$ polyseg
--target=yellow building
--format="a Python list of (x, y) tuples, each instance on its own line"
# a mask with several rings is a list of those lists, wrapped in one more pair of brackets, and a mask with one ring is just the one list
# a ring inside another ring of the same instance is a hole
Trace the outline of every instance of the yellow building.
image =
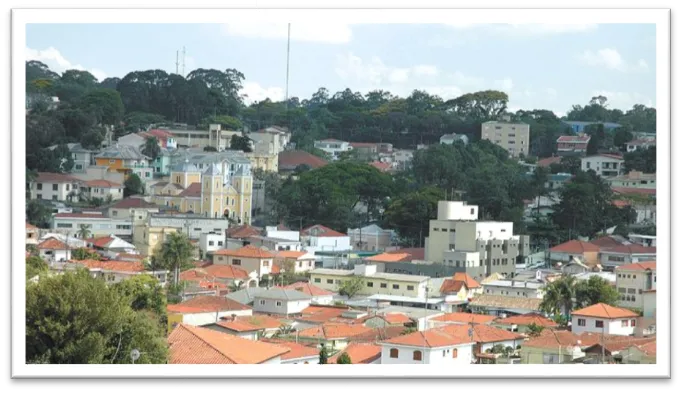
[(389, 295), (407, 297), (417, 297), (424, 298), (429, 280), (428, 276), (421, 276), (387, 273), (377, 273), (375, 265), (356, 265), (354, 270), (327, 269), (323, 268), (310, 271), (310, 282), (314, 285), (329, 291), (338, 292), (341, 285), (346, 281), (352, 280), (356, 277), (362, 277), (363, 283), (362, 289), (356, 294), (361, 295)]
[(274, 172), (278, 172), (278, 154), (264, 153), (251, 152), (249, 153), (245, 153), (245, 155), (250, 161), (253, 169), (260, 169), (264, 171)]
[(133, 243), (138, 251), (143, 255), (152, 255), (155, 249), (164, 242), (168, 234), (177, 232), (177, 228), (163, 227), (150, 227), (146, 224), (134, 226), (133, 237)]

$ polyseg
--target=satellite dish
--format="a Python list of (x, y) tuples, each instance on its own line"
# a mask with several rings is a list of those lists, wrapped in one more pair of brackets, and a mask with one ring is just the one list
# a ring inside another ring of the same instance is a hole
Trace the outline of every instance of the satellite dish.
[(130, 355), (133, 362), (139, 359), (140, 355), (141, 355), (139, 350), (137, 349), (133, 349), (132, 351), (131, 349)]

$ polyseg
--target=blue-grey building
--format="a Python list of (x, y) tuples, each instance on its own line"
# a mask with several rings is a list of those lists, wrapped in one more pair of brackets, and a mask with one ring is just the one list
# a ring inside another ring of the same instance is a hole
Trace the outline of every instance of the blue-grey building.
[(586, 127), (590, 125), (598, 124), (602, 124), (606, 130), (611, 130), (622, 126), (618, 123), (606, 122), (582, 121), (566, 121), (566, 120), (562, 122), (567, 125), (571, 128), (573, 132), (578, 133), (585, 132)]

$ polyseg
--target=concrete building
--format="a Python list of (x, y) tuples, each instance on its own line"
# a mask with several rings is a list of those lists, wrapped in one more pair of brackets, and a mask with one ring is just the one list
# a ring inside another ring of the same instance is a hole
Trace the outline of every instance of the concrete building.
[(499, 280), (482, 283), (483, 289), (482, 293), (493, 295), (497, 295), (513, 297), (535, 298), (540, 299), (543, 297), (545, 284), (543, 282), (531, 281)]
[(177, 231), (187, 234), (190, 239), (198, 240), (203, 233), (207, 233), (224, 234), (229, 226), (229, 221), (223, 218), (212, 218), (206, 217), (196, 214), (157, 214), (151, 213), (147, 220), (146, 226), (152, 228), (173, 228)]
[(148, 216), (151, 214), (159, 213), (159, 207), (155, 204), (149, 202), (142, 197), (132, 196), (119, 201), (109, 207), (107, 211), (109, 217), (117, 219), (126, 219), (132, 221), (134, 226), (141, 225), (147, 222)]
[(528, 156), (530, 142), (529, 141), (530, 125), (522, 123), (512, 123), (508, 121), (489, 121), (483, 123), (481, 127), (481, 140), (488, 140), (509, 152), (510, 156), (517, 157), (521, 154)]
[(351, 145), (347, 142), (334, 139), (323, 139), (325, 140), (315, 141), (314, 143), (314, 147), (323, 151), (328, 154), (331, 160), (337, 160), (339, 155), (344, 152), (349, 151), (353, 149)]
[(300, 314), (303, 310), (309, 306), (312, 300), (311, 296), (296, 290), (291, 290), (279, 288), (273, 288), (266, 291), (261, 292), (255, 295), (255, 300), (253, 304), (254, 311), (269, 314), (277, 314), (286, 316)]
[(315, 269), (310, 272), (311, 283), (323, 289), (336, 292), (342, 283), (355, 277), (362, 277), (364, 282), (363, 289), (357, 294), (370, 296), (379, 294), (386, 295), (393, 295), (420, 298), (425, 298), (429, 277), (387, 273), (377, 273), (375, 265), (355, 265), (353, 270), (325, 269)]
[(133, 222), (129, 219), (113, 218), (99, 212), (90, 212), (88, 213), (58, 213), (53, 215), (50, 227), (58, 232), (70, 234), (72, 236), (76, 236), (81, 227), (87, 228), (90, 232), (91, 236), (97, 236), (112, 235), (128, 237), (132, 236), (133, 232)]
[(178, 228), (155, 227), (151, 227), (147, 225), (142, 225), (134, 227), (133, 236), (133, 243), (136, 248), (142, 255), (149, 256), (154, 254), (154, 253), (160, 245), (166, 241), (166, 238), (169, 234), (178, 232)]
[(468, 365), (474, 363), (473, 347), (475, 343), (470, 336), (449, 333), (452, 327), (443, 327), (424, 331), (419, 331), (380, 342), (382, 349), (381, 364), (430, 364), (459, 365)]
[(454, 133), (452, 134), (446, 134), (440, 137), (440, 144), (453, 145), (456, 141), (460, 141), (466, 145), (469, 143), (469, 139), (467, 135)]
[(654, 261), (656, 260), (656, 247), (645, 247), (638, 244), (625, 244), (611, 247), (601, 247), (600, 256), (601, 265), (606, 268), (611, 269), (630, 264), (639, 262)]
[(286, 239), (292, 241), (300, 241), (300, 232), (291, 230), (283, 225), (278, 226), (266, 226), (265, 231), (265, 236), (273, 238)]
[(612, 188), (632, 188), (649, 189), (656, 190), (656, 173), (648, 174), (638, 171), (631, 171), (624, 175), (608, 179), (606, 180)]
[(105, 149), (95, 155), (96, 165), (109, 167), (109, 171), (122, 173), (126, 178), (131, 174), (137, 174), (147, 188), (149, 182), (153, 179), (154, 169), (151, 158), (142, 154), (139, 148), (134, 146), (122, 145), (116, 144)]
[(394, 246), (397, 239), (397, 235), (394, 230), (387, 230), (383, 229), (376, 224), (372, 224), (361, 228), (348, 229), (348, 235), (353, 249), (356, 250), (382, 252)]
[[(67, 143), (66, 146), (69, 150), (72, 156), (74, 163), (73, 170), (72, 168), (71, 173), (84, 173), (88, 168), (94, 164), (94, 160), (93, 151), (88, 149), (83, 148), (80, 143)], [(54, 145), (47, 148), (52, 150), (56, 149), (59, 145)]]
[(349, 236), (333, 230), (322, 225), (314, 225), (304, 229), (300, 233), (300, 237), (303, 249), (309, 252), (316, 253), (321, 251), (326, 252), (343, 251), (347, 251), (352, 249)]
[(254, 246), (272, 251), (301, 251), (301, 243), (300, 241), (262, 236), (256, 235), (258, 236), (251, 236), (244, 240), (246, 243)]
[(644, 310), (645, 294), (656, 290), (656, 261), (650, 261), (648, 262), (641, 262), (624, 265), (616, 268), (616, 286), (620, 297), (619, 306), (629, 308)]
[(161, 129), (174, 137), (178, 147), (196, 147), (202, 149), (208, 146), (215, 147), (219, 152), (229, 148), (232, 135), (242, 135), (242, 130), (223, 130), (220, 124), (211, 124), (207, 130), (190, 129), (186, 127), (165, 128)]
[(626, 309), (614, 307), (603, 303), (599, 303), (579, 310), (572, 311), (572, 322), (571, 329), (573, 333), (578, 334), (588, 332), (602, 334), (622, 335), (627, 336), (634, 334), (639, 314)]
[(594, 170), (599, 177), (616, 177), (620, 175), (624, 172), (624, 159), (618, 155), (604, 153), (581, 158), (581, 170), (584, 171)]
[(59, 173), (39, 172), (35, 180), (29, 183), (29, 187), (30, 199), (61, 201), (78, 201), (79, 189), (81, 181), (73, 176)]
[(285, 148), (289, 143), (291, 139), (291, 134), (286, 127), (272, 126), (260, 130), (249, 133), (248, 136), (252, 142), (252, 148), (255, 153), (263, 153), (277, 156), (276, 155), (285, 150)]
[(585, 156), (587, 151), (587, 147), (592, 136), (586, 135), (576, 135), (568, 136), (564, 135), (559, 137), (556, 142), (557, 144), (557, 154), (560, 156)]
[(212, 254), (212, 260), (214, 265), (230, 265), (239, 267), (244, 270), (250, 275), (254, 271), (259, 279), (265, 275), (269, 275), (273, 272), (275, 254), (253, 246), (249, 245), (238, 249), (222, 249), (217, 251)]
[(480, 279), (493, 273), (498, 272), (510, 276), (514, 274), (517, 257), (529, 251), (529, 240), (528, 236), (513, 235), (513, 222), (476, 221), (478, 217), (478, 206), (468, 205), (464, 202), (446, 201), (439, 201), (437, 219), (430, 221), (429, 230), (429, 236), (425, 238), (427, 260), (448, 265), (468, 274), (476, 279)]
[(211, 253), (219, 250), (225, 247), (226, 242), (224, 232), (220, 233), (201, 233), (199, 240), (199, 247), (203, 254)]
[(117, 183), (106, 180), (92, 180), (81, 183), (80, 188), (80, 198), (87, 200), (91, 200), (94, 198), (98, 198), (106, 201), (110, 199), (114, 201), (123, 199), (123, 191), (124, 187), (122, 183)]
[(656, 247), (656, 236), (654, 235), (643, 235), (631, 233), (629, 234), (628, 235), (628, 240), (633, 243), (643, 245), (641, 246), (650, 247)]

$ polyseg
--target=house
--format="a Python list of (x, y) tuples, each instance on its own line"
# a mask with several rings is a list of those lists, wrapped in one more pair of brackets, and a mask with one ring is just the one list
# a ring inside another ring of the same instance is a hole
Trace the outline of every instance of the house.
[(95, 155), (96, 165), (109, 167), (109, 171), (123, 173), (126, 177), (132, 174), (136, 174), (145, 184), (153, 179), (154, 169), (151, 158), (141, 153), (140, 149), (135, 146), (116, 144), (105, 149)]
[(310, 279), (313, 284), (330, 291), (338, 291), (338, 287), (345, 281), (352, 279), (354, 277), (362, 277), (364, 281), (363, 289), (357, 295), (373, 295), (377, 294), (421, 298), (426, 297), (426, 288), (430, 277), (387, 273), (377, 273), (376, 266), (370, 265), (355, 265), (354, 270), (320, 269), (316, 269), (310, 272)]
[(624, 160), (622, 156), (614, 154), (602, 153), (581, 158), (581, 170), (584, 171), (594, 170), (598, 176), (607, 178), (612, 177), (616, 177), (620, 175), (624, 172)]
[(167, 176), (170, 174), (171, 162), (172, 162), (171, 153), (167, 148), (162, 148), (157, 156), (153, 161), (152, 165), (154, 168), (154, 176)]
[(534, 298), (539, 299), (543, 298), (545, 283), (543, 282), (509, 279), (500, 280), (492, 281), (482, 284), (483, 289), (481, 293), (488, 295), (494, 295), (513, 297)]
[(364, 259), (364, 263), (368, 265), (376, 266), (377, 272), (386, 272), (386, 266), (394, 263), (403, 262), (410, 262), (412, 259), (412, 255), (405, 253), (383, 253), (368, 257)]
[(365, 316), (363, 324), (368, 327), (385, 329), (386, 328), (395, 326), (404, 327), (408, 326), (413, 327), (414, 321), (407, 315), (403, 313), (395, 312), (388, 312), (390, 313), (378, 314), (371, 316)]
[(201, 326), (216, 323), (220, 321), (221, 317), (242, 316), (248, 316), (252, 315), (252, 309), (247, 306), (228, 298), (219, 296), (198, 296), (177, 304), (171, 304), (167, 305), (168, 322), (169, 332), (176, 324), (186, 324), (194, 326)]
[(602, 303), (597, 304), (578, 310), (572, 311), (572, 331), (577, 334), (585, 332), (599, 333), (617, 335), (633, 336), (639, 315), (627, 309), (615, 307)]
[(312, 254), (305, 251), (278, 251), (275, 255), (275, 264), (286, 271), (286, 266), (291, 265), (294, 267), (293, 273), (300, 274), (313, 270), (315, 267), (315, 256)]
[(514, 332), (523, 333), (529, 333), (529, 325), (533, 325), (548, 329), (557, 328), (559, 325), (552, 320), (538, 313), (529, 313), (531, 314), (517, 315), (505, 318), (499, 318), (493, 321), (492, 325), (501, 328)]
[(302, 230), (300, 234), (300, 238), (302, 243), (303, 249), (309, 252), (315, 253), (319, 251), (344, 251), (352, 249), (349, 236), (319, 224), (308, 227)]
[(571, 363), (575, 360), (584, 356), (581, 346), (581, 342), (580, 337), (572, 332), (552, 329), (544, 329), (540, 334), (540, 336), (531, 338), (521, 344), (520, 355), (522, 364), (558, 364)]
[(204, 327), (215, 330), (234, 335), (251, 340), (258, 340), (265, 337), (272, 337), (283, 326), (287, 326), (287, 323), (276, 318), (265, 315), (239, 316), (234, 315), (227, 317), (222, 317), (220, 321), (214, 324), (206, 325)]
[(178, 233), (178, 228), (167, 228), (151, 227), (147, 225), (142, 225), (140, 226), (136, 226), (134, 231), (131, 230), (133, 237), (133, 243), (136, 249), (143, 255), (149, 256), (153, 255), (156, 249), (165, 242), (167, 237), (172, 233)]
[(249, 273), (244, 269), (238, 266), (230, 265), (220, 265), (212, 264), (203, 268), (192, 269), (198, 271), (203, 271), (211, 277), (214, 277), (216, 282), (221, 282), (227, 285), (236, 284), (241, 284), (249, 288), (257, 286), (258, 282), (258, 275), (254, 272)]
[(378, 144), (374, 143), (358, 142), (350, 142), (349, 144), (352, 150), (357, 158), (363, 161), (370, 161), (378, 158), (379, 152), (379, 148)]
[(396, 337), (380, 342), (382, 349), (381, 364), (438, 364), (465, 365), (474, 363), (474, 356), (473, 352), (474, 340), (467, 335), (463, 336), (450, 331), (450, 326), (432, 329), (424, 331), (419, 331)]
[(150, 137), (155, 137), (159, 142), (160, 147), (163, 149), (168, 149), (172, 150), (177, 149), (177, 141), (172, 133), (166, 130), (158, 129), (152, 129), (145, 132), (147, 138)]
[(82, 181), (72, 176), (59, 173), (38, 172), (37, 178), (29, 183), (29, 187), (30, 199), (61, 201), (69, 200), (74, 201), (79, 201), (79, 188)]
[(168, 270), (146, 270), (144, 263), (138, 262), (109, 260), (105, 261), (93, 260), (87, 260), (71, 260), (63, 266), (54, 266), (57, 268), (61, 268), (61, 270), (68, 270), (78, 266), (84, 267), (90, 271), (94, 277), (98, 277), (104, 279), (109, 284), (114, 284), (131, 278), (138, 275), (150, 275), (157, 279), (161, 286), (166, 286), (168, 275)]
[[(71, 171), (73, 173), (83, 173), (94, 163), (93, 158), (92, 151), (82, 147), (82, 144), (78, 143), (67, 143), (66, 146), (71, 154), (73, 159), (74, 165)], [(59, 145), (54, 145), (47, 148), (51, 150), (56, 149)]]
[(392, 171), (393, 167), (391, 163), (385, 162), (375, 161), (373, 161), (368, 164), (381, 172), (387, 173)]
[(654, 173), (649, 174), (633, 170), (626, 174), (608, 179), (607, 181), (612, 188), (638, 188), (656, 190), (656, 174)]
[(136, 226), (147, 221), (148, 216), (155, 213), (159, 213), (159, 206), (153, 203), (147, 201), (143, 198), (139, 197), (128, 197), (117, 202), (110, 206), (107, 210), (109, 217), (120, 219), (126, 219), (134, 222)]
[[(656, 261), (648, 261), (646, 262), (639, 262), (623, 265), (616, 268), (616, 287), (620, 297), (619, 306), (629, 308), (644, 310), (645, 297), (644, 293), (656, 290)], [(653, 299), (655, 304), (655, 291)]]
[(549, 249), (549, 257), (551, 262), (569, 262), (574, 258), (579, 260), (587, 266), (593, 266), (599, 263), (599, 257), (600, 247), (591, 243), (578, 240), (570, 240), (570, 241), (560, 244)]
[(626, 150), (628, 153), (636, 151), (642, 149), (647, 149), (651, 147), (656, 147), (656, 140), (646, 139), (634, 139), (626, 144)]
[(481, 140), (488, 140), (509, 152), (510, 156), (517, 157), (521, 155), (528, 156), (530, 143), (529, 136), (531, 127), (527, 124), (518, 122), (519, 123), (510, 122), (507, 118), (500, 121), (490, 121), (482, 123), (481, 128)]
[(467, 274), (462, 272), (456, 272), (452, 277), (444, 280), (439, 290), (441, 295), (450, 296), (455, 296), (457, 300), (466, 301), (483, 292), (483, 288), (477, 281)]
[(346, 348), (353, 337), (362, 334), (373, 332), (374, 329), (358, 324), (334, 323), (325, 323), (320, 325), (300, 330), (296, 334), (298, 341), (304, 343), (313, 343), (326, 346), (330, 351), (342, 350)]
[(310, 169), (314, 169), (321, 168), (329, 163), (324, 159), (304, 151), (298, 150), (287, 150), (279, 153), (278, 158), (278, 167), (280, 175), (286, 175), (294, 173), (299, 168), (306, 167)]
[(245, 305), (253, 305), (254, 300), (256, 295), (267, 290), (267, 288), (248, 286), (244, 288), (237, 291), (228, 293), (225, 297), (229, 299), (233, 300)]
[(536, 313), (540, 311), (541, 298), (508, 296), (500, 295), (480, 294), (470, 301), (469, 306), (472, 312), (500, 316), (505, 317), (509, 314), (521, 314)]
[(25, 240), (26, 245), (38, 245), (39, 228), (27, 222), (26, 223), (26, 242)]
[(650, 261), (656, 259), (656, 247), (647, 247), (637, 244), (625, 244), (611, 247), (602, 247), (600, 254), (600, 262), (602, 266), (607, 269), (613, 269), (621, 266), (638, 262)]
[(473, 340), (475, 343), (473, 350), (477, 359), (477, 363), (489, 363), (489, 359), (496, 359), (496, 356), (490, 356), (493, 349), (500, 346), (513, 352), (522, 344), (525, 338), (523, 335), (489, 325), (485, 324), (474, 324), (470, 325), (454, 324), (442, 328), (452, 335)]
[(333, 304), (334, 300), (334, 293), (323, 289), (311, 284), (307, 282), (297, 282), (286, 286), (282, 287), (282, 289), (287, 290), (293, 290), (301, 292), (311, 297), (311, 304), (319, 304), (326, 305)]
[(397, 238), (397, 233), (393, 230), (385, 230), (375, 224), (372, 224), (361, 228), (348, 229), (347, 233), (351, 243), (353, 250), (372, 251), (384, 251), (394, 246)]
[(614, 341), (610, 340), (606, 340), (594, 344), (583, 349), (586, 358), (595, 360), (599, 363), (604, 363), (611, 364), (615, 363), (620, 364), (627, 364), (629, 361), (636, 360), (631, 358), (634, 353), (627, 350), (630, 348), (636, 348), (653, 342), (655, 347), (656, 337), (645, 337), (643, 338), (630, 338), (623, 340)]
[(591, 271), (592, 269), (586, 265), (576, 258), (572, 258), (569, 262), (561, 266), (561, 270), (562, 274), (574, 275), (586, 273)]
[(265, 342), (249, 340), (232, 335), (201, 327), (197, 327), (187, 324), (179, 323), (168, 336), (169, 354), (169, 364), (281, 364), (281, 357), (291, 350), (283, 346)]
[(467, 145), (469, 143), (469, 139), (467, 135), (463, 134), (459, 134), (453, 133), (451, 134), (446, 134), (441, 136), (439, 140), (440, 144), (451, 145), (460, 140), (463, 144)]
[(99, 198), (106, 201), (109, 197), (113, 201), (119, 200), (123, 198), (123, 185), (121, 184), (101, 179), (103, 180), (93, 180), (82, 182), (80, 186), (80, 192), (81, 198), (86, 199)]
[(262, 236), (251, 236), (243, 240), (247, 244), (275, 252), (276, 251), (301, 251), (301, 242), (296, 240), (276, 238), (272, 237)]
[(381, 346), (371, 343), (358, 343), (354, 342), (346, 346), (344, 349), (328, 359), (328, 364), (337, 364), (340, 356), (344, 353), (348, 355), (352, 364), (381, 364)]
[(479, 324), (491, 324), (497, 317), (490, 315), (477, 314), (461, 312), (454, 312), (432, 317), (428, 321), (428, 325), (430, 328), (441, 327), (447, 325), (464, 325), (471, 326)]
[(199, 247), (204, 255), (220, 250), (226, 246), (226, 242), (224, 233), (212, 233), (201, 233), (199, 240)]
[(66, 261), (71, 259), (71, 247), (64, 242), (53, 238), (49, 238), (39, 243), (37, 246), (39, 254), (38, 256), (49, 263), (50, 262), (55, 262)]
[(329, 155), (332, 160), (338, 160), (339, 155), (344, 152), (349, 151), (353, 149), (351, 145), (347, 142), (334, 139), (325, 139), (314, 142), (314, 147), (323, 151)]
[[(319, 350), (317, 347), (307, 346), (294, 342), (276, 339), (266, 339), (261, 341), (278, 345), (289, 349), (289, 351), (281, 356), (281, 364), (319, 364)], [(328, 358), (328, 363), (332, 363), (329, 360)]]
[(299, 314), (310, 305), (312, 298), (311, 296), (300, 291), (280, 288), (272, 288), (254, 295), (254, 311), (262, 313), (285, 315), (292, 315)]
[(574, 135), (570, 136), (561, 136), (556, 140), (557, 148), (557, 154), (560, 156), (585, 156), (587, 151), (587, 147), (589, 142), (591, 138), (589, 135)]
[[(258, 236), (262, 234), (262, 229), (248, 225), (244, 225), (230, 226), (226, 231), (226, 235), (228, 239), (238, 240), (238, 242), (232, 242), (235, 244), (239, 244), (240, 246), (235, 248), (239, 248), (245, 245), (244, 242), (246, 239), (252, 236)], [(232, 248), (231, 246), (227, 248)]]
[(110, 235), (108, 236), (91, 238), (89, 239), (84, 239), (89, 247), (101, 252), (105, 257), (112, 257), (120, 253), (136, 254), (137, 252), (134, 245), (114, 235)]
[[(183, 286), (181, 295), (184, 299), (189, 298), (187, 294), (211, 294), (217, 296), (228, 292), (228, 284), (207, 273), (203, 268), (194, 268), (196, 269), (185, 270), (179, 274), (179, 279)], [(202, 293), (204, 289), (211, 292)]]
[(619, 352), (622, 363), (627, 364), (656, 364), (656, 349), (657, 347), (656, 340), (655, 340), (639, 345), (635, 344)]
[(274, 263), (275, 254), (254, 246), (249, 245), (235, 250), (229, 249), (222, 249), (213, 253), (212, 258), (214, 265), (228, 265), (237, 266), (245, 270), (249, 273), (256, 272), (257, 276), (260, 278), (267, 274), (271, 274)]

